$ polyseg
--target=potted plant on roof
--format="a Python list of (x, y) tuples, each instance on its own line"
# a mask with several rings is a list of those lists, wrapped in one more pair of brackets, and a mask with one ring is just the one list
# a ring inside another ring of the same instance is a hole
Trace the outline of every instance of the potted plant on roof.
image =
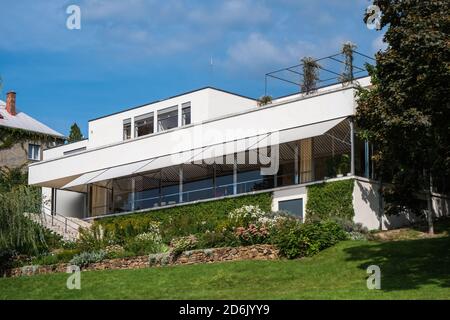
[(258, 98), (258, 106), (264, 106), (272, 103), (272, 97), (268, 95), (266, 95), (262, 96), (259, 100)]
[(302, 70), (303, 78), (301, 86), (301, 91), (307, 95), (313, 93), (317, 90), (317, 83), (319, 79), (319, 70), (321, 66), (318, 63), (314, 58), (310, 57), (305, 57), (301, 60), (302, 66)]

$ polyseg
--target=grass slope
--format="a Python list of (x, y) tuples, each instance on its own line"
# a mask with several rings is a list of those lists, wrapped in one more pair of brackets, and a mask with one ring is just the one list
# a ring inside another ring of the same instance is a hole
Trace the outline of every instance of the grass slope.
[[(0, 299), (450, 299), (450, 237), (386, 242), (346, 241), (322, 252), (315, 257), (298, 260), (263, 261), (245, 261), (145, 269), (83, 272), (81, 279), (81, 290), (67, 290), (66, 285), (67, 274), (40, 275), (31, 277), (0, 279)], [(379, 265), (382, 273), (382, 290), (367, 290), (366, 285), (366, 267), (373, 264)]]

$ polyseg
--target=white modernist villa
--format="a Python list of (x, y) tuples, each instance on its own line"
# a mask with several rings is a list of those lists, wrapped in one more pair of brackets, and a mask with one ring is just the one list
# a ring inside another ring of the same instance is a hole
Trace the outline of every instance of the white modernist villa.
[[(57, 213), (65, 216), (87, 219), (191, 203), (258, 192), (273, 192), (273, 210), (287, 210), (304, 218), (307, 199), (306, 186), (328, 180), (357, 178), (354, 192), (355, 220), (373, 228), (379, 228), (377, 191), (370, 181), (369, 144), (356, 140), (352, 118), (356, 109), (354, 84), (346, 86), (339, 84), (322, 88), (311, 94), (296, 94), (273, 100), (270, 104), (259, 106), (257, 100), (209, 87), (130, 109), (89, 121), (89, 139), (45, 150), (42, 161), (29, 166), (29, 184), (43, 187), (44, 208), (47, 213)], [(365, 87), (371, 83), (367, 76), (356, 81)]]
[(371, 229), (391, 227), (403, 223), (381, 215), (381, 203), (370, 160), (371, 145), (357, 139), (352, 119), (356, 112), (355, 85), (370, 86), (370, 79), (363, 76), (350, 85), (336, 84), (323, 87), (310, 94), (298, 93), (276, 99), (264, 106), (259, 106), (257, 100), (211, 87), (204, 88), (88, 121), (88, 139), (45, 150), (42, 161), (29, 165), (29, 185), (42, 186), (44, 213), (89, 220), (113, 215), (152, 210), (261, 192), (272, 192), (273, 210), (286, 210), (304, 219), (308, 185), (341, 179), (354, 179), (353, 204), (355, 211), (354, 219)]

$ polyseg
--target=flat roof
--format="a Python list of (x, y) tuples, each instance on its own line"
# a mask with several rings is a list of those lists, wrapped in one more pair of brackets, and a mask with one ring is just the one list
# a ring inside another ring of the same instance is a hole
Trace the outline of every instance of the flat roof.
[(91, 119), (87, 121), (90, 122), (109, 117), (110, 116), (118, 114), (143, 107), (151, 105), (157, 103), (165, 101), (186, 95), (194, 93), (200, 91), (208, 89), (210, 89), (218, 91), (236, 96), (254, 101), (257, 99), (235, 93), (222, 89), (216, 88), (211, 86), (207, 86), (201, 88), (182, 93), (166, 98), (159, 100), (155, 100), (151, 102), (136, 106), (129, 108), (116, 112), (106, 115)]

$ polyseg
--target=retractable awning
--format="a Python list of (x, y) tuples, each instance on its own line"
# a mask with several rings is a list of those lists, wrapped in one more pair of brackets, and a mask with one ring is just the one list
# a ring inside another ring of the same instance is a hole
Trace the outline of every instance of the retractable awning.
[(64, 185), (62, 189), (72, 189), (77, 186), (128, 176), (135, 174), (188, 163), (198, 162), (223, 156), (229, 154), (238, 153), (256, 149), (317, 136), (322, 135), (347, 118), (345, 117), (297, 127), (285, 129), (280, 131), (263, 133), (263, 134), (206, 146), (198, 149), (188, 150), (173, 154), (165, 155), (158, 157), (118, 166), (107, 168), (84, 174), (69, 183)]

